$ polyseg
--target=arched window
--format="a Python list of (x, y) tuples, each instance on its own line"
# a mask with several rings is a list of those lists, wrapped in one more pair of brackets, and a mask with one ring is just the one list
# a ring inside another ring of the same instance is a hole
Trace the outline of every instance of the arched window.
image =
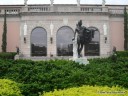
[[(93, 37), (91, 42), (89, 44), (85, 45), (84, 52), (85, 56), (99, 56), (100, 54), (100, 32), (98, 30), (94, 32), (94, 37)], [(89, 27), (87, 28), (95, 30), (98, 28), (94, 27)]]
[(67, 26), (62, 26), (64, 27), (59, 28), (59, 30), (58, 30), (56, 38), (57, 38), (57, 55), (60, 56), (73, 56), (73, 45), (72, 40), (74, 35), (74, 31), (72, 30), (73, 29)]
[(31, 56), (46, 56), (47, 54), (47, 33), (45, 29), (40, 27), (36, 27), (38, 28), (33, 29), (31, 35)]

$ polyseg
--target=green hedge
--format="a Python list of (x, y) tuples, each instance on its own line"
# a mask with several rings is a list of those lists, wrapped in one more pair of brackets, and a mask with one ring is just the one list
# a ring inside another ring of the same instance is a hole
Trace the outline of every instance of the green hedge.
[(19, 86), (16, 82), (6, 79), (0, 79), (0, 96), (23, 96), (21, 93), (21, 92), (18, 86)]
[(86, 85), (97, 85), (102, 86), (106, 85), (112, 87), (110, 86), (114, 86), (118, 85), (123, 87), (128, 88), (128, 63), (128, 58), (122, 58), (118, 58), (117, 59), (116, 63), (109, 58), (97, 59), (92, 59), (90, 60), (90, 64), (86, 65), (86, 66), (82, 64), (81, 65), (72, 61), (60, 60), (43, 61), (39, 61), (23, 60), (0, 60), (0, 78), (7, 78), (22, 84), (20, 87), (23, 91), (22, 92), (23, 95), (28, 96), (38, 96), (39, 94), (38, 95), (39, 92), (48, 91), (52, 91), (55, 89), (62, 89), (66, 88), (79, 86)]
[(117, 86), (115, 87), (116, 86), (110, 87), (104, 86), (106, 87), (98, 86), (84, 86), (80, 87), (76, 87), (62, 90), (55, 90), (52, 92), (46, 92), (42, 95), (39, 96), (128, 96), (128, 90), (127, 90), (123, 88), (121, 88)]
[(8, 52), (6, 53), (0, 53), (0, 59), (14, 59), (14, 56), (17, 54), (14, 52)]
[(117, 56), (120, 57), (128, 57), (128, 51), (117, 51)]

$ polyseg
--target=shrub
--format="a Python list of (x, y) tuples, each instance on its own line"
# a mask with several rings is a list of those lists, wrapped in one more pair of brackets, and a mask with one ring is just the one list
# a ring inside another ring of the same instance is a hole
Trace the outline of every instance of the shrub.
[(128, 57), (128, 51), (118, 51), (117, 54), (117, 56), (122, 57)]
[(0, 96), (24, 96), (22, 95), (17, 83), (13, 81), (6, 79), (0, 79)]
[(38, 92), (48, 91), (52, 91), (55, 89), (61, 89), (68, 88), (85, 85), (92, 85), (105, 86), (105, 85), (109, 86), (109, 87), (118, 85), (123, 87), (128, 88), (128, 73), (127, 75), (128, 69), (128, 62), (126, 62), (128, 59), (128, 58), (125, 58), (121, 57), (123, 58), (118, 58), (116, 63), (111, 60), (110, 58), (96, 59), (92, 59), (90, 60), (90, 64), (86, 65), (76, 63), (72, 61), (60, 60), (40, 61), (22, 60), (0, 60), (0, 78), (7, 78), (22, 84), (23, 85), (19, 87), (23, 90), (22, 93), (23, 95), (28, 96), (37, 96), (39, 95)]
[(110, 88), (111, 87), (104, 86), (106, 87), (98, 86), (84, 86), (80, 87), (76, 87), (62, 90), (57, 90), (59, 91), (55, 90), (52, 92), (47, 92), (42, 95), (39, 96), (102, 96), (100, 95), (107, 96), (128, 96), (128, 90), (122, 88), (117, 86), (115, 88), (114, 86)]
[(14, 52), (6, 52), (8, 53), (4, 52), (6, 53), (0, 53), (0, 59), (14, 59), (14, 56), (17, 54)]

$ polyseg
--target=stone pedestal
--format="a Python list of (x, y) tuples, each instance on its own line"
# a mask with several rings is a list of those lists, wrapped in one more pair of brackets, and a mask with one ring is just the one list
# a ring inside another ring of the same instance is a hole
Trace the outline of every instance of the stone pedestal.
[(19, 55), (17, 55), (19, 54), (15, 55), (14, 59), (16, 59), (14, 60), (20, 59)]
[(76, 39), (74, 40), (73, 41), (73, 59), (74, 59), (78, 58), (77, 45), (77, 39)]
[(72, 60), (80, 64), (86, 64), (84, 65), (89, 64), (89, 62), (86, 57), (84, 57), (78, 58), (78, 54), (77, 49), (78, 45), (77, 44), (77, 34), (76, 32), (75, 39), (73, 41), (73, 58), (68, 59), (71, 60)]
[(85, 64), (89, 64), (89, 62), (86, 57), (82, 57), (80, 58), (71, 58), (68, 60), (72, 60), (76, 62), (77, 63), (87, 65)]

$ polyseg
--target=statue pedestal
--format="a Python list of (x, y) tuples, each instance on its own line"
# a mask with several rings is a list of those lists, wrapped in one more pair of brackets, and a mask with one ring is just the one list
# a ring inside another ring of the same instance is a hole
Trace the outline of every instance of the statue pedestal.
[(17, 53), (14, 58), (15, 60), (20, 59), (19, 55)]
[(70, 58), (69, 60), (75, 61), (77, 63), (87, 65), (85, 64), (89, 64), (89, 62), (86, 57), (83, 57), (79, 58)]

